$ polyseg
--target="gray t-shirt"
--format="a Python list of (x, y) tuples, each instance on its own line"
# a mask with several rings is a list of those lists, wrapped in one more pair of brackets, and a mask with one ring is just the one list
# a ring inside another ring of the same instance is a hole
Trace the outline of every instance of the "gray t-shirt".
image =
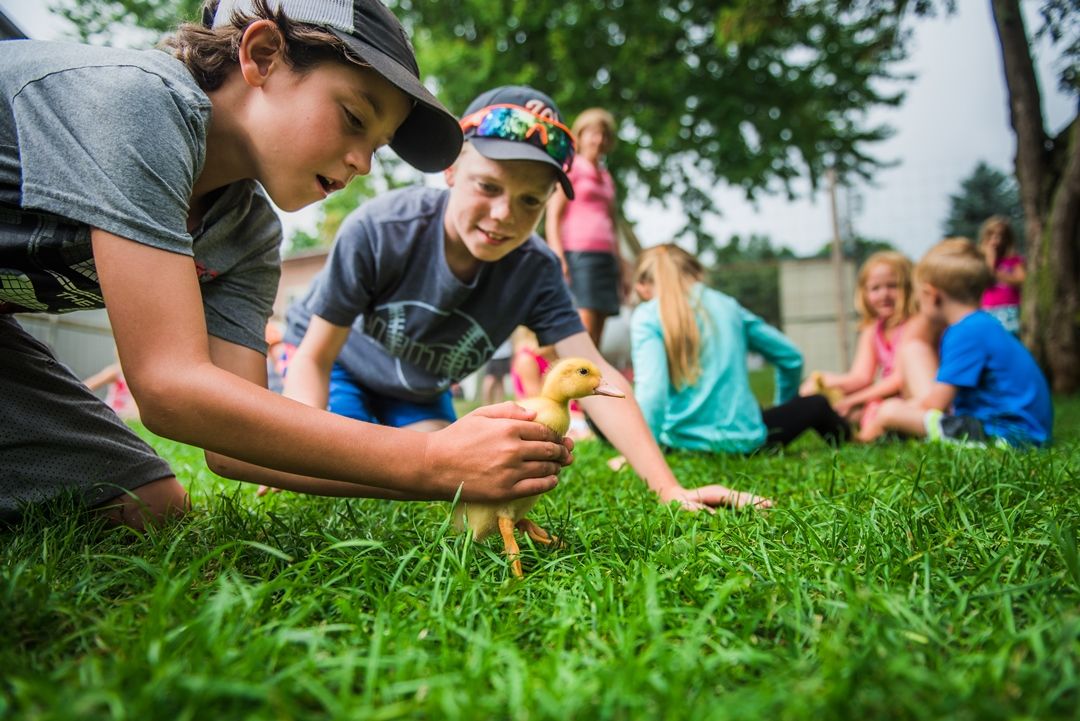
[(383, 396), (425, 402), (483, 365), (519, 324), (530, 327), (544, 346), (584, 331), (565, 284), (558, 259), (536, 234), (496, 263), (484, 263), (472, 283), (464, 283), (452, 273), (445, 256), (444, 216), (449, 190), (414, 187), (390, 192), (361, 206), (344, 220), (326, 264), (304, 298), (289, 308), (286, 342), (299, 344), (314, 313), (334, 325), (352, 328), (338, 361), (360, 385)]
[(184, 65), (168, 54), (157, 50), (131, 50), (35, 41), (0, 41), (0, 261), (0, 302), (6, 309), (58, 313), (103, 306), (90, 240), (90, 228), (96, 227), (139, 243), (193, 257), (200, 281), (208, 330), (212, 335), (264, 352), (264, 327), (270, 313), (280, 273), (281, 225), (266, 196), (254, 181), (240, 181), (217, 191), (197, 231), (188, 233), (187, 219), (192, 188), (203, 167), (212, 105)]

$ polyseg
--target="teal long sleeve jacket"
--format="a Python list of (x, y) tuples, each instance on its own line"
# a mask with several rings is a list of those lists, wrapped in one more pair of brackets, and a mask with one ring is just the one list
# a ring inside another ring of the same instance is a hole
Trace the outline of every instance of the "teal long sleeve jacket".
[(727, 295), (698, 283), (691, 290), (691, 304), (697, 312), (701, 341), (700, 358), (701, 374), (691, 387), (675, 389), (670, 381), (657, 300), (651, 300), (638, 306), (632, 314), (631, 335), (635, 394), (650, 428), (660, 444), (675, 448), (716, 452), (748, 453), (760, 447), (767, 435), (760, 408), (750, 388), (746, 359), (747, 351), (756, 351), (776, 368), (776, 403), (786, 402), (796, 395), (803, 368), (803, 355), (788, 338)]

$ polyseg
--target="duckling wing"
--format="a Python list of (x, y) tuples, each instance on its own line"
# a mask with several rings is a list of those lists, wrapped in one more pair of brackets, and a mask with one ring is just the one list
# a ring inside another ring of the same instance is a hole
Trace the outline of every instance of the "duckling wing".
[(542, 423), (560, 436), (565, 435), (570, 426), (570, 416), (568, 406), (565, 402), (561, 404), (544, 397), (536, 397), (519, 401), (519, 405), (537, 412), (535, 422)]

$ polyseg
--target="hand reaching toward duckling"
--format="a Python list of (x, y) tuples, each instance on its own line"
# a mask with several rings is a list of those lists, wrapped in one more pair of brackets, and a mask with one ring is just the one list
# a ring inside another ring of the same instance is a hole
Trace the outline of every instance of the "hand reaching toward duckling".
[[(539, 396), (521, 401), (520, 405), (536, 412), (535, 422), (542, 424), (563, 437), (570, 428), (569, 401), (591, 395), (623, 397), (623, 392), (604, 381), (598, 368), (590, 361), (579, 358), (568, 358), (555, 365), (546, 376)], [(501, 534), (515, 576), (521, 577), (523, 573), (519, 556), (519, 549), (514, 534), (515, 526), (524, 531), (536, 542), (546, 545), (557, 543), (556, 539), (525, 516), (537, 502), (539, 496), (529, 496), (503, 503), (459, 503), (454, 510), (454, 522), (458, 530), (471, 529), (476, 540), (480, 540), (497, 531)]]
[(735, 509), (740, 509), (748, 506), (764, 509), (771, 508), (773, 504), (770, 499), (758, 496), (751, 493), (738, 491), (719, 484), (712, 484), (694, 488), (685, 488), (679, 487), (659, 493), (662, 503), (678, 502), (683, 510), (692, 511), (699, 511), (703, 510), (709, 513), (715, 513), (715, 507), (726, 506)]

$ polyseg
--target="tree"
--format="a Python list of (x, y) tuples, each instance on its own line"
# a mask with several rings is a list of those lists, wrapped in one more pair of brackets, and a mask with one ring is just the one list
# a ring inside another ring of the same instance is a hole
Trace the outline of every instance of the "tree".
[(770, 238), (764, 235), (752, 234), (744, 242), (742, 237), (736, 234), (730, 237), (725, 246), (698, 246), (698, 258), (712, 258), (712, 265), (706, 269), (706, 283), (732, 296), (744, 306), (778, 328), (781, 320), (780, 314), (778, 261), (796, 257), (788, 247), (774, 247)]
[(162, 35), (173, 30), (180, 22), (198, 20), (201, 16), (202, 0), (52, 0), (50, 8), (73, 23), (78, 38), (85, 42), (103, 44), (122, 44), (132, 46), (149, 46), (155, 44)]
[(525, 83), (548, 91), (571, 117), (587, 107), (603, 105), (621, 119), (620, 142), (608, 160), (623, 187), (645, 187), (652, 198), (678, 198), (687, 214), (687, 224), (678, 237), (707, 235), (701, 223), (714, 209), (710, 193), (721, 179), (743, 189), (749, 197), (768, 189), (791, 191), (791, 180), (808, 177), (814, 185), (827, 168), (835, 167), (844, 175), (870, 176), (879, 165), (867, 148), (891, 133), (886, 127), (866, 125), (866, 112), (871, 106), (901, 102), (890, 67), (904, 56), (906, 35), (891, 8), (877, 8), (864, 0), (432, 0), (398, 0), (395, 8), (411, 29), (424, 74), (436, 79), (440, 97), (458, 112), (480, 91), (500, 84)]
[[(1001, 49), (1009, 102), (1011, 124), (1016, 137), (1015, 167), (1024, 217), (1028, 272), (1022, 307), (1023, 339), (1049, 374), (1053, 389), (1064, 394), (1080, 389), (1080, 330), (1077, 325), (1080, 320), (1080, 117), (1076, 116), (1055, 136), (1048, 133), (1043, 115), (1041, 97), (1019, 0), (992, 0), (992, 9)], [(1043, 7), (1044, 28), (1040, 32), (1068, 44), (1060, 84), (1074, 94), (1079, 90), (1077, 69), (1080, 59), (1080, 2), (1076, 0), (1049, 0)]]
[[(881, 251), (895, 251), (896, 249), (891, 243), (881, 240), (857, 237), (844, 240), (842, 249), (844, 257), (852, 260), (856, 268), (861, 267), (868, 257), (874, 253)], [(830, 258), (832, 250), (832, 241), (826, 241), (820, 249), (810, 257), (817, 258)]]
[[(504, 0), (387, 0), (411, 32), (425, 78), (433, 79), (449, 109), (460, 112), (479, 91), (505, 83), (528, 83), (550, 92), (570, 116), (589, 106), (603, 105), (621, 118), (620, 143), (608, 159), (623, 188), (644, 187), (651, 198), (678, 198), (688, 219), (678, 237), (708, 238), (703, 222), (715, 210), (710, 192), (721, 180), (741, 188), (749, 198), (761, 192), (783, 190), (792, 195), (792, 180), (808, 178), (813, 186), (827, 169), (834, 168), (844, 177), (870, 177), (881, 164), (870, 153), (870, 145), (892, 134), (886, 126), (868, 126), (867, 111), (875, 105), (897, 105), (903, 98), (891, 68), (905, 56), (907, 33), (900, 27), (907, 0)], [(135, 20), (160, 32), (182, 18), (196, 17), (196, 0), (54, 0), (68, 7), (67, 16), (77, 18), (84, 36), (103, 35), (121, 18)]]
[(983, 162), (979, 162), (970, 176), (962, 181), (959, 193), (950, 196), (950, 210), (943, 226), (944, 236), (964, 236), (977, 241), (980, 226), (990, 215), (1003, 215), (1010, 219), (1019, 244), (1023, 247), (1024, 224), (1017, 185), (1013, 178)]

